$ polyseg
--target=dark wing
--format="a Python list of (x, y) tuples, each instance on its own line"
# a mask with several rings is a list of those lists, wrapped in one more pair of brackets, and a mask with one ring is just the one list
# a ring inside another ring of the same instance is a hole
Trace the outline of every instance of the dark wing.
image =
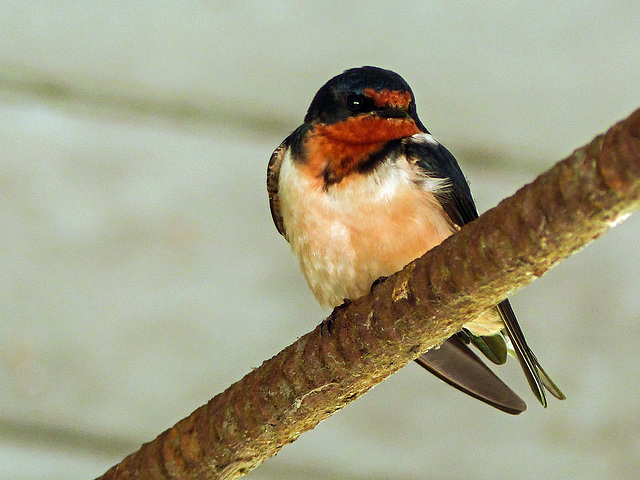
[[(430, 136), (419, 139), (406, 141), (407, 158), (418, 166), (431, 176), (447, 179), (449, 185), (441, 194), (437, 196), (443, 208), (454, 223), (460, 227), (476, 219), (478, 215), (469, 186), (455, 158), (446, 148)], [(563, 395), (540, 366), (535, 356), (527, 344), (513, 311), (508, 300), (504, 300), (496, 307), (505, 325), (505, 329), (509, 337), (530, 386), (535, 395), (544, 406), (547, 405), (543, 385), (557, 398), (564, 399)], [(482, 351), (491, 342), (484, 342), (482, 337), (477, 339)], [(502, 407), (483, 399), (497, 408)], [(427, 360), (431, 352), (426, 352)], [(491, 360), (497, 360), (487, 355)], [(464, 385), (458, 387), (464, 390)]]
[(405, 145), (408, 160), (414, 163), (430, 176), (447, 180), (448, 186), (438, 198), (443, 208), (454, 223), (460, 227), (476, 219), (478, 214), (471, 192), (465, 177), (453, 155), (442, 145), (429, 135), (428, 140), (414, 140), (415, 137), (409, 138)]
[(285, 230), (283, 220), (280, 209), (280, 205), (278, 196), (279, 186), (279, 175), (281, 166), (285, 153), (289, 147), (289, 146), (291, 136), (285, 139), (276, 149), (271, 156), (267, 170), (267, 188), (272, 218), (277, 229), (281, 235), (285, 236)]

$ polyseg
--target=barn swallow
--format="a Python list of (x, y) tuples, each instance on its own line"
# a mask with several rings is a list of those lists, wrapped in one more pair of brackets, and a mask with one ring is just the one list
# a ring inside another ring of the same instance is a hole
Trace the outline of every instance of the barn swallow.
[[(328, 81), (316, 94), (304, 118), (304, 123), (289, 135), (273, 153), (268, 166), (267, 185), (272, 216), (277, 229), (286, 239), (299, 257), (301, 269), (312, 292), (322, 305), (334, 307), (367, 294), (376, 280), (397, 272), (478, 216), (469, 186), (454, 156), (428, 132), (417, 115), (413, 92), (405, 80), (395, 72), (370, 66), (347, 70)], [(430, 350), (415, 360), (424, 368), (465, 393), (507, 413), (518, 414), (526, 409), (526, 403), (493, 373), (470, 348), (471, 343), (492, 362), (503, 365), (509, 352), (519, 360), (532, 391), (543, 406), (547, 406), (545, 389), (558, 399), (566, 398), (542, 368), (525, 339), (508, 300), (472, 321), (438, 348)]]

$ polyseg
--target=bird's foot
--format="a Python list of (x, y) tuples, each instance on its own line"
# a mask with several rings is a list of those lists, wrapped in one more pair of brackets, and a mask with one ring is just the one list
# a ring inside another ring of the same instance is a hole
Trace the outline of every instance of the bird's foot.
[(370, 291), (371, 289), (372, 291), (374, 287), (384, 282), (388, 277), (386, 276), (382, 276), (378, 278), (372, 283)]
[(336, 315), (343, 309), (349, 306), (352, 302), (348, 299), (344, 299), (344, 303), (335, 308), (330, 315), (326, 319), (321, 322), (320, 327), (320, 334), (322, 335), (326, 334), (331, 335)]

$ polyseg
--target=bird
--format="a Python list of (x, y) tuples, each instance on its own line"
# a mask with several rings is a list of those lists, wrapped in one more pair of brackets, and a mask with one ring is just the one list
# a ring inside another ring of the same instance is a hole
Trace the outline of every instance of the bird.
[[(476, 218), (478, 214), (468, 183), (455, 158), (425, 127), (418, 116), (413, 91), (400, 74), (371, 65), (346, 70), (325, 83), (314, 96), (302, 123), (273, 152), (267, 167), (267, 188), (272, 218), (279, 233), (283, 235), (299, 258), (300, 267), (310, 289), (321, 305), (334, 308), (369, 293), (374, 283), (400, 270)], [(438, 348), (430, 349), (415, 361), (437, 377), (470, 396), (507, 413), (518, 414), (526, 410), (526, 403), (489, 368), (472, 349), (471, 345), (495, 364), (504, 364), (509, 354), (517, 358), (534, 395), (543, 406), (547, 406), (546, 390), (561, 401), (566, 397), (547, 374), (528, 345), (508, 299), (467, 324)]]

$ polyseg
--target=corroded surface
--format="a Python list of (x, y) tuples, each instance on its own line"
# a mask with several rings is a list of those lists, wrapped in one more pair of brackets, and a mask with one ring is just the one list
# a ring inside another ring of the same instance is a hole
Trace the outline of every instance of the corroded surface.
[(371, 294), (333, 312), (331, 329), (317, 327), (173, 427), (107, 472), (101, 479), (230, 479), (242, 476), (287, 444), (400, 368), (427, 349), (444, 341), (467, 321), (542, 274), (558, 262), (586, 245), (640, 206), (640, 113), (639, 109), (631, 116), (526, 186), (399, 273), (376, 286)]

